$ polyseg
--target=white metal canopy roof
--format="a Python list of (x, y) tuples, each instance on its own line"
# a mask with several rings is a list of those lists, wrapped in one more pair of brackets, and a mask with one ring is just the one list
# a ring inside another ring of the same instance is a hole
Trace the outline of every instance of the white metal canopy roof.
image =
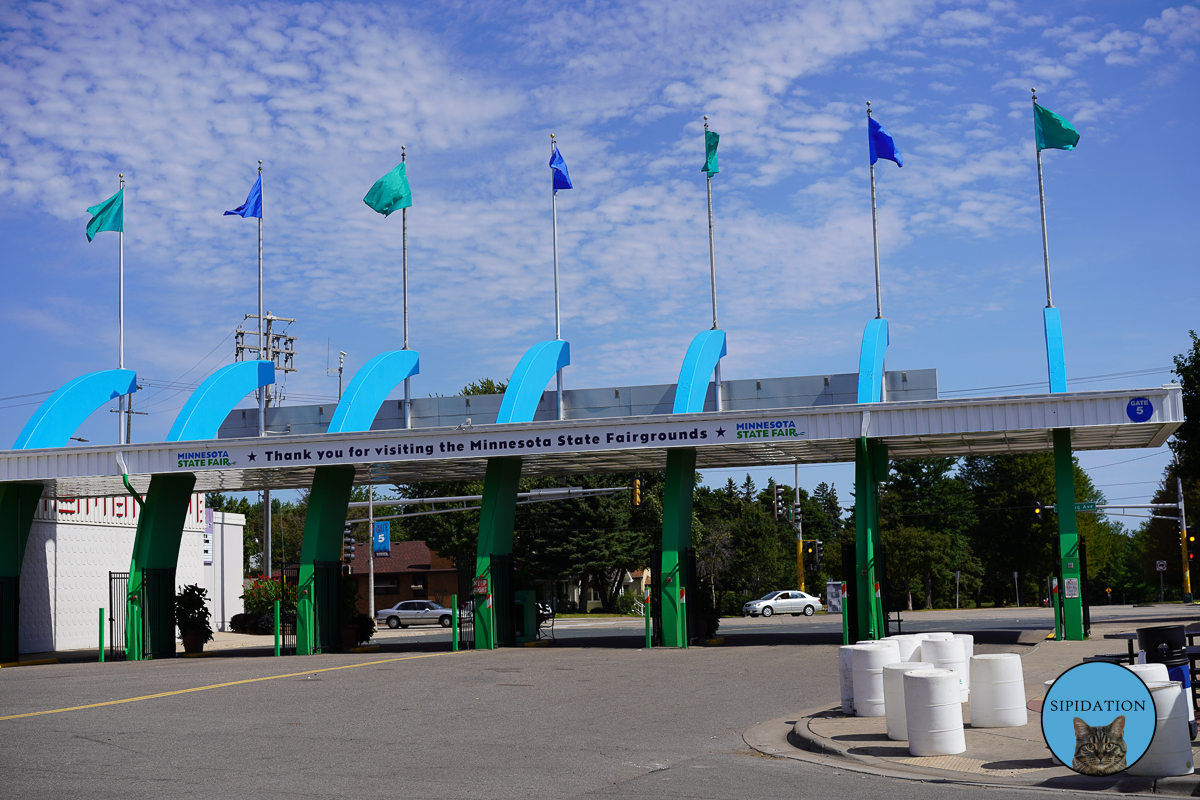
[[(398, 483), (481, 478), (489, 456), (522, 456), (525, 476), (662, 469), (669, 448), (696, 447), (698, 468), (711, 468), (853, 461), (855, 440), (864, 436), (883, 440), (892, 459), (1051, 451), (1053, 428), (1072, 428), (1074, 451), (1159, 447), (1184, 420), (1180, 386), (1171, 384), (1150, 389), (862, 404), (514, 424), (372, 431), (349, 434), (327, 433), (191, 442), (96, 446), (0, 452), (0, 481), (42, 482), (47, 497), (109, 496), (124, 493), (122, 460), (136, 489), (146, 491), (151, 473), (195, 473), (197, 491), (242, 491), (309, 487), (315, 468), (324, 465), (354, 465), (359, 483)], [(1130, 403), (1136, 399), (1148, 400), (1152, 409), (1144, 421), (1134, 421)]]

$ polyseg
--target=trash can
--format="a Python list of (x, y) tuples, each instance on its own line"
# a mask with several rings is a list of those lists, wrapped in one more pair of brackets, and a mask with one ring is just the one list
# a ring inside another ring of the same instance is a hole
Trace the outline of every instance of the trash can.
[[(1155, 626), (1136, 629), (1139, 648), (1145, 652), (1146, 663), (1161, 663), (1167, 667), (1169, 680), (1181, 682), (1184, 696), (1190, 698), (1192, 694), (1189, 662), (1186, 650), (1185, 625), (1170, 625), (1168, 626)], [(1197, 723), (1193, 714), (1188, 717), (1190, 738), (1195, 741), (1197, 734)]]

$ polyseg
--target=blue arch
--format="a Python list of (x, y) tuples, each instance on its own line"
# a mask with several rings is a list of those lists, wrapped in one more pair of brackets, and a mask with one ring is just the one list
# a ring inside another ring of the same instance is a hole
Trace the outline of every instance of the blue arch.
[(546, 385), (558, 370), (570, 364), (570, 348), (568, 342), (561, 340), (538, 342), (526, 352), (518, 364), (507, 387), (497, 418), (497, 423), (524, 422), (532, 421)]
[(672, 413), (693, 413), (702, 412), (710, 378), (713, 374), (720, 359), (727, 354), (726, 333), (716, 328), (698, 333), (691, 342), (681, 367)]
[(275, 382), (274, 362), (261, 360), (230, 364), (214, 372), (194, 391), (177, 417), (165, 441), (192, 441), (216, 438), (219, 427), (229, 413), (243, 397), (257, 389)]
[(857, 393), (857, 403), (881, 402), (882, 386), (884, 360), (890, 339), (887, 319), (877, 318), (869, 321), (864, 331), (861, 347)]
[(65, 446), (74, 432), (90, 414), (106, 403), (120, 396), (136, 392), (136, 374), (133, 370), (118, 369), (88, 373), (65, 384), (44, 401), (27, 423), (15, 441), (12, 449), (35, 449)]
[(393, 388), (404, 380), (419, 372), (419, 353), (412, 350), (398, 350), (378, 354), (357, 371), (336, 408), (328, 432), (356, 432), (369, 430), (382, 404)]
[(1049, 385), (1051, 393), (1067, 393), (1067, 383), (1065, 361), (1065, 354), (1061, 318), (1059, 309), (1054, 307), (1045, 307), (1044, 312), (1044, 319), (1045, 339), (1047, 352)]

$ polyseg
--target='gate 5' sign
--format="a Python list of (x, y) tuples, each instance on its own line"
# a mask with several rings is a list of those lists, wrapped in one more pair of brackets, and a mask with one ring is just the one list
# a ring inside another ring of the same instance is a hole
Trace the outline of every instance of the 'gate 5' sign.
[(1129, 401), (1126, 411), (1127, 415), (1132, 422), (1145, 422), (1150, 420), (1154, 412), (1154, 408), (1151, 401), (1147, 398), (1143, 397), (1138, 397)]

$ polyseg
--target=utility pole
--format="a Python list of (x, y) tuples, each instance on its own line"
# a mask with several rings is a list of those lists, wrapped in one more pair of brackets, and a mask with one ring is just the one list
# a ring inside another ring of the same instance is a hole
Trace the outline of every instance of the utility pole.
[(801, 592), (806, 592), (803, 553), (803, 538), (798, 479), (798, 462), (794, 467), (794, 484), (793, 517), (792, 521), (796, 531), (798, 579), (798, 587)]
[(368, 489), (368, 538), (369, 542), (368, 553), (369, 572), (368, 587), (369, 616), (373, 621), (375, 618), (375, 579), (374, 568), (375, 534), (374, 530), (375, 524), (374, 517), (373, 484), (369, 484)]
[[(267, 312), (263, 314), (246, 314), (244, 319), (259, 319), (259, 331), (247, 331), (239, 327), (235, 332), (235, 361), (245, 361), (249, 353), (253, 353), (255, 358), (274, 362), (275, 370), (285, 374), (297, 371), (294, 364), (296, 336), (284, 332), (274, 333), (273, 326), (275, 322), (294, 323), (297, 319), (279, 317)], [(267, 578), (273, 577), (272, 556), (272, 514), (270, 490), (266, 488), (263, 492), (263, 569)], [(260, 418), (260, 436), (266, 436), (265, 409), (273, 403), (281, 403), (284, 398), (284, 392), (277, 389), (274, 383), (260, 389), (260, 408), (263, 412)], [(258, 333), (258, 345), (245, 344), (245, 336)]]

